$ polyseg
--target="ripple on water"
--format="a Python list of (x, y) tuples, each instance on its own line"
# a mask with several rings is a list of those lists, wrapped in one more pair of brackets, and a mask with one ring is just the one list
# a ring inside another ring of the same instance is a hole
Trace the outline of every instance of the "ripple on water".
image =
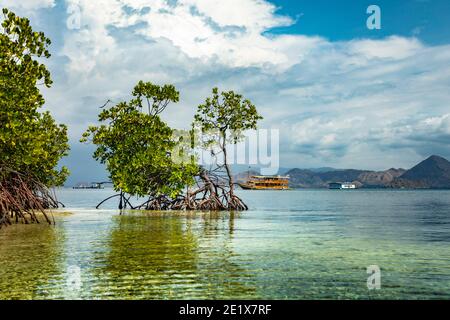
[[(324, 191), (257, 192), (241, 192), (241, 196), (250, 204), (252, 210), (240, 214), (221, 213), (127, 212), (121, 216), (115, 209), (95, 210), (78, 208), (99, 202), (106, 192), (82, 193), (83, 199), (79, 199), (81, 193), (70, 190), (61, 192), (61, 199), (71, 208), (72, 215), (56, 215), (57, 224), (54, 228), (43, 225), (21, 225), (0, 229), (0, 299), (87, 298), (102, 299), (380, 299), (450, 298), (450, 192), (422, 192), (362, 191), (341, 193)], [(368, 291), (366, 267), (377, 264), (381, 268), (382, 290)], [(81, 282), (79, 287), (70, 286), (73, 266), (80, 268)]]

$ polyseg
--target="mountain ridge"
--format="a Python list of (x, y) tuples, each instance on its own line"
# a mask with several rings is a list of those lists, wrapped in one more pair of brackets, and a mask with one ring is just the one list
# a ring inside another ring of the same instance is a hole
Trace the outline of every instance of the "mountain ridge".
[[(290, 188), (327, 188), (330, 182), (349, 182), (353, 183), (359, 188), (397, 188), (430, 189), (437, 188), (450, 189), (450, 162), (446, 159), (437, 155), (432, 155), (408, 170), (400, 168), (392, 168), (382, 171), (347, 169), (337, 169), (325, 170), (303, 169), (295, 168), (288, 170), (285, 174), (290, 176)], [(239, 173), (237, 180), (243, 181), (249, 175), (259, 174), (256, 171)]]
[(391, 187), (410, 188), (425, 188), (429, 189), (438, 188), (450, 188), (450, 162), (444, 158), (436, 155), (432, 155), (412, 168), (408, 170), (403, 174), (391, 182)]

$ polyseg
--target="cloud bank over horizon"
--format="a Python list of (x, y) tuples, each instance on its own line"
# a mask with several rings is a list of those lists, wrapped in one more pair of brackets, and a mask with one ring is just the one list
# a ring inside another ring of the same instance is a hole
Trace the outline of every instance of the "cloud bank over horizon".
[[(58, 120), (68, 124), (72, 147), (72, 154), (66, 161), (77, 180), (95, 176), (100, 166), (85, 167), (94, 163), (89, 157), (93, 147), (79, 144), (78, 139), (87, 126), (96, 122), (99, 107), (108, 99), (116, 102), (127, 98), (138, 80), (175, 84), (181, 95), (180, 103), (169, 107), (164, 117), (171, 125), (184, 128), (189, 125), (196, 107), (209, 95), (212, 87), (217, 86), (222, 90), (236, 90), (254, 102), (264, 117), (261, 127), (280, 129), (280, 163), (282, 167), (312, 167), (329, 166), (345, 168), (384, 169), (391, 167), (409, 167), (433, 153), (450, 158), (450, 45), (428, 45), (419, 38), (393, 35), (379, 39), (357, 38), (346, 41), (330, 41), (324, 36), (271, 33), (271, 29), (303, 23), (290, 16), (278, 14), (277, 7), (268, 1), (254, 0), (213, 1), (209, 0), (115, 0), (17, 1), (3, 0), (1, 4), (33, 19), (32, 24), (55, 40), (49, 65), (54, 79), (54, 86), (45, 92), (47, 107)], [(79, 28), (71, 29), (66, 25), (75, 7), (80, 10)], [(82, 161), (84, 168), (76, 168)]]

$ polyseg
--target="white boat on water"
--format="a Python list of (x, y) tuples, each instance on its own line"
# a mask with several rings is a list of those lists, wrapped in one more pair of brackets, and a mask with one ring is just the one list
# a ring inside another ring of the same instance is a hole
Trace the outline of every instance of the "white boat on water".
[(334, 182), (329, 184), (329, 189), (356, 189), (356, 185), (353, 183), (348, 182), (342, 183), (338, 182)]

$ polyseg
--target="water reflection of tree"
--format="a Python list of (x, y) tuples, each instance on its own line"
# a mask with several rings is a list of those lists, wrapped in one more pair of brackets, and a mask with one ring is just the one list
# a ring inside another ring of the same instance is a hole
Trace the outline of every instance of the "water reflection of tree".
[(95, 261), (98, 265), (94, 268), (96, 283), (92, 285), (93, 297), (104, 298), (157, 299), (234, 298), (253, 296), (255, 290), (251, 281), (252, 277), (236, 260), (236, 255), (232, 250), (231, 242), (235, 215), (228, 213), (130, 213), (115, 217), (115, 224), (112, 230), (107, 245), (110, 249), (98, 254)]
[(48, 227), (48, 225), (16, 225), (1, 230), (0, 235), (0, 299), (39, 299), (54, 296), (57, 286), (53, 286), (51, 282), (56, 280), (61, 277), (63, 253), (64, 235), (60, 227)]
[(257, 298), (254, 275), (245, 269), (245, 257), (241, 257), (233, 251), (233, 236), (235, 229), (235, 219), (239, 217), (241, 213), (237, 212), (230, 212), (228, 215), (220, 212), (212, 212), (207, 214), (202, 215), (202, 232), (199, 241), (202, 247), (210, 248), (205, 252), (200, 251), (199, 256), (207, 255), (208, 257), (199, 260), (199, 267), (202, 271), (199, 275), (199, 282), (203, 283), (207, 289), (209, 298), (222, 299), (232, 298), (233, 299)]

